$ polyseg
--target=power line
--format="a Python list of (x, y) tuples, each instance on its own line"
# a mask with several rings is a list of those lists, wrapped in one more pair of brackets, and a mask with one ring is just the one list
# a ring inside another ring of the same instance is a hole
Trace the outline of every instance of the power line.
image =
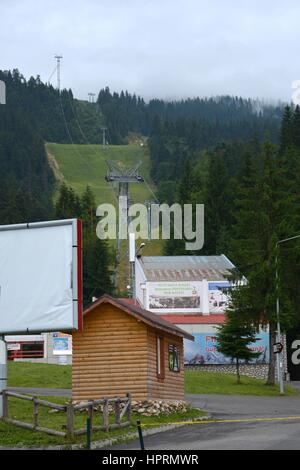
[[(76, 154), (78, 155), (81, 160), (82, 158), (82, 156), (78, 150), (72, 138), (67, 121), (66, 119), (62, 101), (61, 94), (60, 92), (59, 95), (60, 105), (64, 122), (68, 137), (74, 149)], [(83, 161), (86, 166), (89, 167), (90, 170), (94, 172), (94, 168), (92, 168), (92, 167), (84, 157), (83, 160)]]
[(155, 194), (148, 183), (145, 177), (144, 178), (144, 182), (147, 188), (150, 192), (152, 196), (153, 196), (156, 203), (159, 204), (160, 204), (160, 203)]
[(49, 77), (47, 81), (47, 83), (50, 83), (50, 81), (57, 69), (57, 65), (55, 65), (55, 67), (53, 71)]
[[(73, 104), (69, 92), (68, 95), (71, 109), (75, 118), (76, 123), (81, 133), (81, 134), (86, 142), (90, 147), (93, 153), (99, 158), (100, 155), (98, 153), (95, 149), (93, 144), (90, 143), (87, 137), (80, 124), (79, 118), (77, 113), (76, 108)], [(118, 200), (117, 196), (115, 193), (114, 189), (112, 187), (113, 194), (116, 200)], [(90, 169), (94, 172), (95, 170), (88, 164)], [(88, 163), (86, 159), (84, 157), (84, 162), (87, 163)], [(81, 158), (81, 156), (80, 152), (78, 152), (80, 156)]]

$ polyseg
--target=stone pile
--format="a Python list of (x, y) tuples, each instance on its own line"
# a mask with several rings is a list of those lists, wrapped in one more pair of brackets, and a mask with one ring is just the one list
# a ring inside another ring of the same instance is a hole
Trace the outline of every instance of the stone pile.
[(169, 414), (177, 412), (183, 413), (187, 411), (188, 407), (187, 403), (183, 401), (176, 401), (154, 400), (142, 401), (132, 401), (132, 411), (140, 414), (146, 416), (157, 416), (161, 414)]
[[(131, 404), (131, 411), (146, 416), (157, 416), (161, 414), (169, 414), (178, 412), (183, 413), (187, 411), (189, 406), (186, 402), (182, 401), (158, 400), (145, 400), (137, 401), (133, 400)], [(98, 405), (94, 407), (94, 411), (102, 412), (104, 406)], [(109, 408), (109, 413), (114, 413), (114, 405), (110, 403)], [(78, 404), (82, 405), (86, 403), (85, 400), (81, 402), (75, 402)], [(84, 412), (88, 411), (88, 408), (83, 408), (80, 412)], [(121, 402), (120, 406), (122, 410), (126, 404), (122, 403)]]

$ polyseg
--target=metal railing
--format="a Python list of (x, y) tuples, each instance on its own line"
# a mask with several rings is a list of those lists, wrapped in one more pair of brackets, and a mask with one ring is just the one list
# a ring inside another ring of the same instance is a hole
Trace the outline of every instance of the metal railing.
[(30, 359), (39, 358), (43, 358), (44, 356), (44, 351), (42, 350), (10, 350), (12, 351), (8, 351), (8, 360), (20, 359), (24, 359), (28, 358)]

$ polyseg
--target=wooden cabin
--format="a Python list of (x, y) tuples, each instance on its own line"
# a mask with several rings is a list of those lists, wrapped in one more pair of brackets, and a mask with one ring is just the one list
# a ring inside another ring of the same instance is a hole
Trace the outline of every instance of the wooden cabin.
[(104, 397), (123, 396), (129, 391), (134, 400), (166, 399), (173, 400), (184, 400), (184, 363), (183, 338), (194, 340), (193, 336), (155, 314), (144, 310), (131, 299), (115, 299), (105, 294), (84, 311), (84, 326), (83, 331), (73, 333), (73, 353), (72, 386), (74, 400), (97, 399)]

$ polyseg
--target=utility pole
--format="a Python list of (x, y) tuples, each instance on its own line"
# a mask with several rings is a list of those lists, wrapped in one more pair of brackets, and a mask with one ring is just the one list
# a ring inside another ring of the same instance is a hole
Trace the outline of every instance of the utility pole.
[(106, 143), (106, 133), (107, 127), (101, 127), (102, 133), (102, 145), (103, 149), (105, 149)]
[(133, 299), (135, 300), (136, 296), (135, 287), (135, 263), (136, 253), (135, 238), (135, 234), (133, 233), (129, 233), (129, 258), (130, 268), (131, 288), (131, 294)]
[(148, 200), (144, 202), (144, 203), (147, 208), (148, 220), (148, 240), (151, 240), (152, 237), (151, 236), (152, 231), (151, 220), (151, 208), (152, 204), (155, 204), (155, 201), (151, 200)]
[(56, 65), (57, 73), (57, 88), (60, 92), (60, 70), (61, 60), (63, 57), (63, 56), (58, 54), (54, 56), (56, 57), (55, 58), (57, 62), (57, 67)]
[[(277, 242), (276, 246), (276, 250), (275, 267), (276, 272), (275, 276), (276, 280), (276, 305), (277, 327), (277, 343), (281, 343), (281, 333), (280, 316), (280, 312), (279, 289), (279, 285), (278, 262), (278, 248), (279, 246)], [(280, 388), (280, 395), (284, 395), (283, 372), (283, 356), (282, 352), (281, 352), (277, 354), (277, 370), (278, 380)]]
[(91, 103), (95, 103), (94, 102), (95, 93), (89, 92), (91, 93), (88, 93), (89, 98), (89, 102)]

